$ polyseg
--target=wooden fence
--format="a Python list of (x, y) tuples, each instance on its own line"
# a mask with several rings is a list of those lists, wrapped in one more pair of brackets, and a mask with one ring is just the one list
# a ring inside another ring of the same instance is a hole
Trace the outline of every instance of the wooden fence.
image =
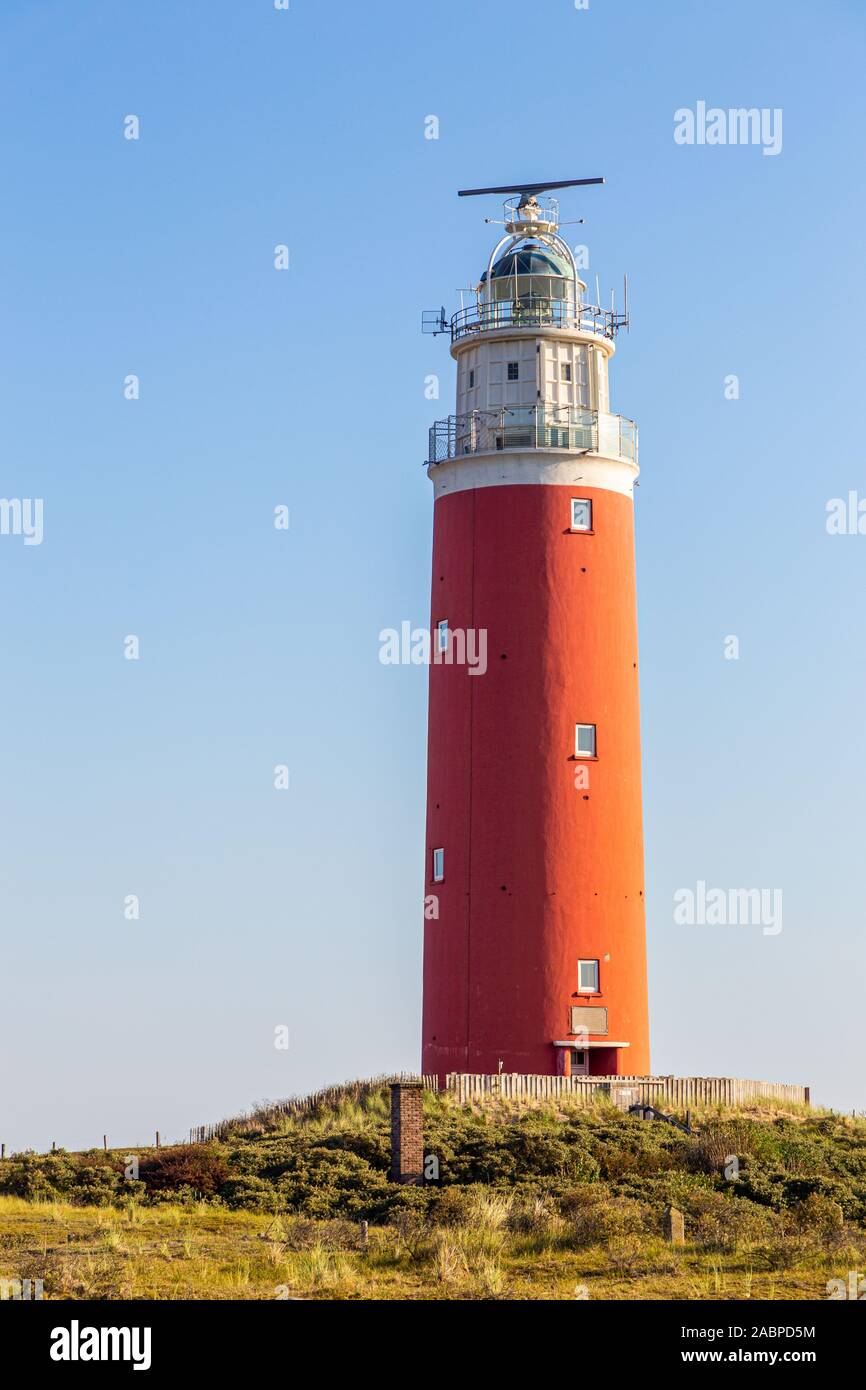
[(549, 1101), (569, 1097), (585, 1103), (598, 1096), (610, 1093), (611, 1086), (636, 1089), (636, 1102), (685, 1108), (708, 1104), (739, 1105), (763, 1099), (809, 1105), (810, 1089), (803, 1086), (732, 1078), (655, 1076), (570, 1076), (522, 1074), (448, 1074), (445, 1087), (440, 1089), (437, 1076), (402, 1073), (330, 1086), (312, 1094), (262, 1105), (243, 1115), (217, 1123), (191, 1128), (189, 1143), (205, 1143), (225, 1136), (268, 1128), (284, 1116), (303, 1115), (347, 1101), (363, 1105), (370, 1094), (379, 1092), (391, 1082), (419, 1082), (429, 1091), (443, 1091), (460, 1103), (481, 1102), (497, 1099), (532, 1102)]
[(427, 1090), (438, 1090), (438, 1081), (436, 1076), (422, 1076), (412, 1073), (400, 1073), (333, 1085), (306, 1096), (290, 1098), (279, 1102), (268, 1102), (243, 1115), (212, 1124), (193, 1127), (190, 1131), (189, 1143), (203, 1143), (232, 1134), (249, 1132), (269, 1127), (283, 1116), (311, 1114), (321, 1107), (329, 1108), (347, 1100), (363, 1105), (370, 1093), (378, 1093), (387, 1085), (397, 1082), (421, 1083)]
[(454, 1073), (446, 1078), (446, 1092), (462, 1103), (498, 1098), (517, 1101), (545, 1101), (569, 1097), (590, 1102), (595, 1095), (608, 1093), (611, 1086), (635, 1088), (639, 1102), (646, 1104), (664, 1103), (682, 1107), (706, 1104), (738, 1105), (764, 1099), (807, 1105), (811, 1102), (809, 1088), (805, 1086), (725, 1077), (626, 1076), (572, 1076), (507, 1074), (495, 1075)]

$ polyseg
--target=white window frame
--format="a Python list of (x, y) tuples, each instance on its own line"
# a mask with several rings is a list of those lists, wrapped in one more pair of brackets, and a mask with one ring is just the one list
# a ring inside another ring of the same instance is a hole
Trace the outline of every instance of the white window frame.
[[(578, 960), (578, 994), (600, 994), (600, 968), (598, 959), (587, 959), (583, 958)], [(582, 981), (582, 967), (589, 966), (594, 967), (594, 982), (592, 986), (585, 985)]]
[[(590, 759), (597, 757), (597, 728), (596, 724), (580, 723), (575, 724), (575, 752), (574, 756), (579, 759)], [(591, 730), (591, 752), (580, 748), (580, 733), (584, 730)]]
[(437, 624), (437, 651), (440, 653), (447, 653), (449, 642), (449, 624), (447, 619), (442, 619)]
[(468, 385), (469, 389), (473, 389), (475, 385), (475, 369), (470, 367), (468, 375)]
[(432, 855), (432, 881), (436, 883), (444, 881), (444, 847), (433, 848)]
[(565, 383), (572, 383), (572, 363), (564, 361), (560, 363), (561, 373), (561, 381)]
[[(506, 361), (506, 381), (514, 381), (519, 380), (519, 359), (516, 361)], [(515, 370), (514, 374), (512, 377), (511, 370), (512, 366)]]
[[(593, 506), (592, 499), (584, 498), (571, 498), (571, 530), (578, 532), (591, 532), (593, 528)], [(578, 505), (588, 508), (588, 525), (577, 525), (575, 521), (575, 510)]]

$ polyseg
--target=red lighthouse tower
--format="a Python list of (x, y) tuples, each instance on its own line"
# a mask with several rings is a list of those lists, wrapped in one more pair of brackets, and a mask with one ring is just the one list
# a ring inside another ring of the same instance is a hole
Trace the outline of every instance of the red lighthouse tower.
[(538, 186), (476, 191), (514, 193), (505, 203), (505, 235), (492, 252), (473, 304), (451, 318), (451, 351), (457, 365), (457, 413), (431, 428), (428, 470), (435, 492), (431, 619), (434, 638), (430, 677), (422, 1067), (424, 1072), (646, 1074), (649, 1070), (633, 498), (638, 469), (636, 425), (610, 410), (607, 370), (627, 314), (587, 304), (572, 251), (557, 233), (558, 205)]

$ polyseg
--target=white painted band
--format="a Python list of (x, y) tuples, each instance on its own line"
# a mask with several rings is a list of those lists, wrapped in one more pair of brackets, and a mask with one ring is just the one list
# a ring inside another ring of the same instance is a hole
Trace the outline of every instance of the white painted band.
[(450, 345), (450, 353), (455, 360), (467, 349), (476, 345), (508, 340), (541, 338), (593, 345), (602, 350), (608, 359), (612, 357), (616, 350), (615, 342), (605, 336), (585, 328), (578, 329), (551, 324), (541, 324), (524, 327), (511, 324), (498, 328), (490, 328), (465, 333)]
[(434, 486), (434, 497), (485, 487), (535, 484), (607, 490), (631, 497), (639, 469), (632, 461), (607, 458), (593, 454), (581, 454), (533, 449), (529, 451), (516, 450), (464, 456), (428, 466), (428, 474)]

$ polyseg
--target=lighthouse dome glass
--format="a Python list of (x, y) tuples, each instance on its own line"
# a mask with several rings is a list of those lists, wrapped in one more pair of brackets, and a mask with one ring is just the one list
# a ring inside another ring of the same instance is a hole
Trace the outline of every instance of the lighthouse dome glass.
[[(529, 297), (533, 299), (561, 301), (573, 299), (572, 269), (566, 258), (551, 247), (533, 241), (505, 250), (494, 263), (490, 278), (490, 288), (494, 300), (521, 300)], [(486, 286), (487, 276), (486, 271), (482, 278), (482, 285)]]
[(493, 265), (492, 278), (517, 275), (534, 275), (570, 277), (571, 271), (565, 258), (551, 249), (538, 243), (530, 242), (504, 252)]

